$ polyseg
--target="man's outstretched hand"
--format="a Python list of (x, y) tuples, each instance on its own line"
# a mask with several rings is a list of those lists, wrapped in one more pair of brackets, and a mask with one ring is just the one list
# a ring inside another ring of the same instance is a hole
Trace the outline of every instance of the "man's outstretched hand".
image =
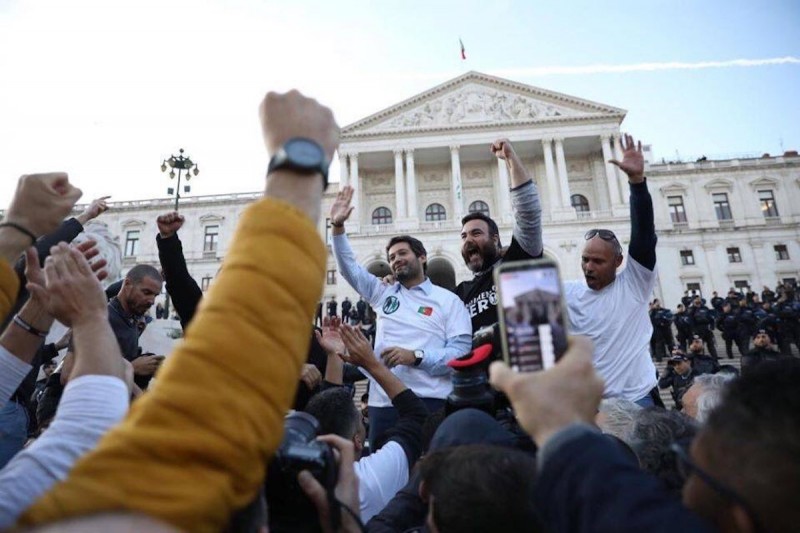
[(644, 160), (641, 142), (635, 143), (631, 135), (625, 134), (620, 140), (623, 152), (623, 159), (621, 162), (615, 159), (608, 161), (622, 170), (628, 177), (630, 183), (635, 184), (644, 182)]
[(355, 207), (351, 205), (354, 191), (352, 187), (348, 185), (343, 187), (337, 194), (335, 199), (331, 206), (330, 215), (331, 223), (337, 226), (342, 226), (350, 216), (354, 208)]

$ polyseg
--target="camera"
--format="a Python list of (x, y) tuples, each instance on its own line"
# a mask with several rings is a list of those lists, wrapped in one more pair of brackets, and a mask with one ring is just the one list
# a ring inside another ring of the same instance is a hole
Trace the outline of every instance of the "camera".
[(269, 510), (269, 529), (274, 532), (319, 532), (320, 528), (316, 509), (297, 483), (297, 475), (304, 470), (308, 470), (324, 488), (332, 501), (338, 473), (334, 454), (330, 446), (326, 443), (316, 440), (319, 430), (319, 422), (311, 415), (304, 412), (291, 412), (285, 419), (283, 440), (268, 468), (266, 487), (266, 497)]

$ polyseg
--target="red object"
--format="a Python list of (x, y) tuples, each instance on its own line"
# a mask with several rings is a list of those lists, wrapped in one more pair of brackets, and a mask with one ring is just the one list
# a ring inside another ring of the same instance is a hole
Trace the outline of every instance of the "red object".
[(417, 312), (426, 316), (431, 316), (433, 312), (433, 308), (432, 307), (428, 307), (420, 306)]
[(462, 60), (466, 60), (465, 48), (463, 43), (459, 37), (460, 48), (461, 56)]
[(479, 363), (491, 356), (493, 348), (491, 344), (484, 344), (479, 346), (463, 357), (452, 360), (447, 363), (448, 366), (455, 369), (469, 367)]

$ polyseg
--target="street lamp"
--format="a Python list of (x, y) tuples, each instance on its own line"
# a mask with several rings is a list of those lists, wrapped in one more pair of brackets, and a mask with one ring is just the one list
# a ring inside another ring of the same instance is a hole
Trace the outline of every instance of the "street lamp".
[[(184, 156), (184, 150), (181, 148), (178, 156), (172, 155), (167, 159), (162, 161), (161, 168), (162, 173), (166, 172), (168, 168), (170, 169), (169, 176), (171, 180), (176, 177), (175, 172), (177, 168), (177, 188), (170, 187), (166, 190), (168, 195), (175, 195), (174, 211), (178, 212), (182, 172), (186, 170), (186, 180), (187, 182), (191, 179), (192, 175), (197, 176), (199, 173), (198, 165), (189, 158)], [(167, 293), (164, 302), (164, 313), (169, 319), (170, 303), (169, 293)], [(190, 193), (190, 187), (188, 184), (183, 188), (185, 193)]]
[[(182, 172), (186, 170), (186, 178), (187, 182), (191, 179), (192, 175), (197, 176), (199, 173), (198, 165), (189, 158), (183, 155), (184, 151), (181, 147), (178, 156), (172, 155), (167, 159), (162, 162), (161, 171), (165, 173), (169, 167), (170, 170), (169, 175), (170, 179), (175, 179), (175, 170), (177, 169), (177, 188), (170, 187), (166, 190), (169, 196), (175, 194), (175, 205), (174, 209), (177, 213), (179, 204)], [(190, 185), (185, 185), (184, 192), (189, 194), (190, 190)]]

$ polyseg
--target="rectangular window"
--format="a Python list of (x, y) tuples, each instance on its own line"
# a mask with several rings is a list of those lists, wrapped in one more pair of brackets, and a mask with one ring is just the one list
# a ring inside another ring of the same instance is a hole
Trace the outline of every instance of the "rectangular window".
[(743, 290), (749, 288), (749, 282), (746, 280), (735, 280), (734, 283), (735, 288)]
[(729, 263), (741, 263), (742, 261), (740, 251), (738, 247), (731, 247), (726, 249)]
[(681, 264), (684, 266), (688, 266), (695, 265), (695, 260), (693, 255), (693, 251), (689, 250), (682, 250), (680, 252)]
[(201, 290), (203, 291), (207, 291), (213, 278), (210, 276), (204, 276), (201, 280)]
[(690, 294), (700, 295), (702, 298), (701, 285), (702, 284), (694, 282), (696, 283), (687, 283), (686, 287)]
[(722, 221), (733, 220), (727, 193), (714, 193), (712, 196), (717, 220)]
[(789, 260), (790, 258), (788, 252), (787, 245), (774, 245), (774, 249), (776, 256), (776, 260)]
[(796, 283), (796, 278), (783, 278), (782, 281), (785, 286), (795, 287)]
[(765, 218), (778, 217), (779, 215), (773, 191), (769, 190), (760, 190), (758, 193), (761, 210)]
[(326, 284), (329, 285), (335, 285), (336, 283), (336, 270), (329, 270), (327, 271), (326, 280)]
[(219, 226), (217, 225), (205, 225), (204, 245), (203, 252), (216, 252), (218, 244)]
[(140, 230), (130, 230), (126, 232), (125, 253), (125, 257), (135, 257), (137, 254), (138, 256), (140, 235)]
[(672, 224), (686, 223), (687, 219), (682, 196), (668, 196), (668, 203)]

